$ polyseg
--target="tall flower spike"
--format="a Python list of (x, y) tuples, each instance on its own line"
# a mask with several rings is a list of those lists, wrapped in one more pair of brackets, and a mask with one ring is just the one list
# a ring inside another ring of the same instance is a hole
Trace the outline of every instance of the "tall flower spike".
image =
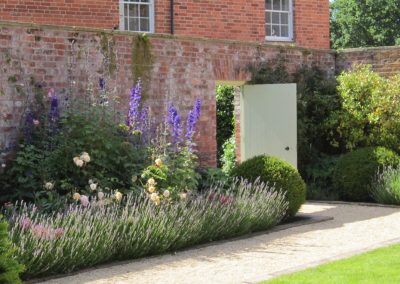
[(128, 115), (126, 123), (130, 130), (139, 130), (139, 125), (140, 113), (139, 109), (140, 107), (141, 97), (142, 87), (141, 80), (139, 79), (135, 87), (132, 88), (131, 91), (129, 107)]
[(195, 130), (196, 125), (200, 117), (201, 111), (201, 102), (199, 98), (197, 98), (195, 102), (194, 108), (189, 112), (187, 120), (186, 139), (189, 144), (191, 144)]
[(178, 144), (181, 140), (181, 136), (183, 131), (182, 128), (181, 118), (176, 108), (171, 104), (168, 110), (168, 114), (167, 121), (170, 127), (171, 136), (173, 141), (172, 141), (174, 145)]

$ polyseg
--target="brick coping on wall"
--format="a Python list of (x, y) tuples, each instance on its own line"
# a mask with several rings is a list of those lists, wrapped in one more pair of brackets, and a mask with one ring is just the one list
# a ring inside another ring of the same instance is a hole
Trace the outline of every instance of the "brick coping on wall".
[(334, 50), (331, 50), (334, 52), (339, 55), (342, 53), (362, 52), (372, 52), (387, 51), (396, 50), (400, 49), (400, 46), (381, 46), (379, 47), (368, 47), (350, 48)]
[[(149, 33), (146, 35), (150, 38), (164, 39), (179, 40), (214, 43), (224, 43), (232, 45), (242, 45), (275, 49), (295, 49), (293, 50), (327, 53), (336, 53), (332, 50), (319, 48), (309, 48), (297, 46), (295, 43), (287, 43), (269, 42), (271, 43), (263, 42), (237, 40), (221, 39), (187, 36), (183, 35), (175, 35), (159, 33)], [(10, 21), (4, 21), (0, 20), (0, 27), (20, 27), (36, 29), (47, 29), (64, 31), (77, 32), (102, 33), (113, 35), (133, 36), (141, 33), (116, 30), (72, 26), (41, 24)]]
[[(180, 35), (176, 35), (157, 33), (146, 34), (151, 38), (170, 39), (208, 42), (223, 43), (236, 45), (257, 46), (264, 48), (281, 49), (293, 49), (303, 51), (308, 51), (330, 53), (339, 55), (343, 53), (362, 52), (386, 50), (395, 50), (400, 49), (400, 46), (391, 46), (369, 47), (349, 48), (343, 49), (331, 50), (324, 49), (300, 47), (294, 43), (266, 42), (261, 42), (247, 41), (223, 39), (218, 39), (199, 37), (195, 37)], [(133, 36), (140, 33), (115, 30), (69, 26), (42, 24), (30, 23), (11, 21), (4, 21), (0, 20), (0, 27), (5, 27), (9, 26), (14, 27), (23, 27), (37, 29), (47, 29), (77, 32), (81, 32), (104, 33), (118, 35), (129, 35)]]

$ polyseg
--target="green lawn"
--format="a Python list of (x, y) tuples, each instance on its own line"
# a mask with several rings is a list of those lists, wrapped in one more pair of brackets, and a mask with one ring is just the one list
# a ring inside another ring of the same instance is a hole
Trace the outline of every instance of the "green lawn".
[(262, 282), (262, 284), (271, 284), (294, 283), (299, 284), (303, 283), (334, 284), (364, 283), (371, 284), (389, 284), (400, 283), (400, 245), (395, 245), (346, 259), (325, 264), (320, 266), (296, 273), (284, 276), (268, 281)]

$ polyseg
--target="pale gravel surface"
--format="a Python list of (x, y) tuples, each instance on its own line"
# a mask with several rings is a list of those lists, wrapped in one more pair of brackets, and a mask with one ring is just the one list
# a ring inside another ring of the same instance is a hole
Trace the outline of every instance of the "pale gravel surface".
[(99, 269), (88, 271), (68, 277), (48, 281), (43, 283), (75, 284), (88, 283), (92, 284), (109, 283), (121, 284), (134, 283), (169, 283), (173, 284), (188, 283), (192, 284), (233, 283), (255, 283), (285, 273), (310, 267), (329, 260), (342, 258), (388, 244), (400, 242), (400, 209), (394, 208), (360, 206), (356, 205), (334, 204), (308, 203), (302, 207), (302, 212), (313, 214), (317, 216), (333, 216), (334, 220), (297, 227), (258, 236), (180, 252), (174, 255), (168, 255), (117, 264)]

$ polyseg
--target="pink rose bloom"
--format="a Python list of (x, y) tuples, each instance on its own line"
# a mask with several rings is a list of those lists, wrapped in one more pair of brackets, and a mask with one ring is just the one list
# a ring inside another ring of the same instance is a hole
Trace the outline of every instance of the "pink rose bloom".
[(50, 88), (48, 92), (48, 97), (50, 98), (54, 95), (55, 91), (53, 88)]
[(64, 229), (62, 228), (58, 228), (54, 230), (54, 234), (56, 238), (59, 238), (63, 236), (64, 234)]
[(27, 230), (31, 228), (32, 224), (32, 222), (30, 218), (26, 217), (22, 219), (20, 224), (23, 230)]
[(80, 201), (82, 205), (82, 206), (87, 207), (89, 204), (89, 198), (87, 196), (83, 195), (82, 195), (81, 194)]
[(46, 239), (48, 238), (50, 234), (49, 235), (49, 230), (42, 225), (40, 224), (36, 225), (32, 228), (32, 230), (33, 234), (38, 238), (42, 239)]

